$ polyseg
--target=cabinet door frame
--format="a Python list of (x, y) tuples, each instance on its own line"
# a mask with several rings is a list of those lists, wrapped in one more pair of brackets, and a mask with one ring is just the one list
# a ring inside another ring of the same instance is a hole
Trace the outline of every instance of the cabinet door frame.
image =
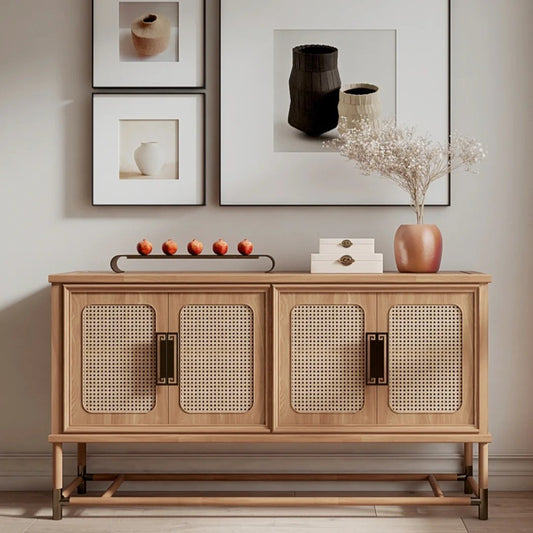
[(291, 401), (290, 320), (292, 308), (296, 305), (324, 304), (329, 305), (358, 305), (364, 310), (365, 332), (376, 331), (376, 296), (375, 289), (365, 290), (363, 286), (337, 285), (285, 285), (277, 284), (273, 286), (274, 330), (273, 363), (273, 431), (280, 433), (361, 433), (375, 431), (376, 415), (376, 387), (364, 386), (365, 394), (365, 402), (362, 410), (354, 413), (298, 413), (292, 408)]
[(134, 287), (116, 287), (107, 286), (64, 286), (63, 299), (64, 305), (63, 346), (64, 359), (63, 364), (63, 380), (64, 384), (63, 403), (63, 430), (67, 433), (85, 432), (89, 433), (144, 432), (154, 432), (168, 424), (168, 387), (155, 387), (156, 398), (154, 408), (147, 413), (90, 413), (83, 407), (82, 388), (82, 310), (89, 305), (147, 305), (155, 309), (155, 332), (168, 330), (168, 295)]
[(269, 385), (270, 364), (268, 355), (270, 351), (270, 332), (271, 328), (270, 297), (271, 289), (269, 285), (197, 285), (175, 286), (166, 289), (169, 295), (169, 332), (180, 334), (180, 312), (184, 305), (245, 305), (251, 307), (253, 314), (253, 332), (254, 336), (253, 351), (253, 405), (248, 411), (236, 413), (211, 413), (185, 412), (180, 405), (180, 386), (169, 386), (169, 421), (167, 431), (186, 433), (247, 433), (270, 432), (270, 414), (269, 410), (271, 389)]
[[(378, 387), (378, 424), (393, 431), (435, 433), (444, 432), (448, 433), (452, 432), (462, 433), (477, 432), (479, 428), (477, 411), (478, 399), (478, 379), (476, 372), (478, 361), (475, 336), (476, 322), (476, 295), (474, 289), (433, 287), (429, 288), (417, 287), (414, 291), (412, 287), (408, 289), (385, 290), (377, 295), (378, 330), (389, 333), (389, 312), (394, 305), (455, 305), (461, 310), (462, 322), (462, 405), (457, 411), (442, 413), (400, 413), (393, 411), (389, 405), (389, 385)], [(389, 373), (389, 384), (391, 378)]]

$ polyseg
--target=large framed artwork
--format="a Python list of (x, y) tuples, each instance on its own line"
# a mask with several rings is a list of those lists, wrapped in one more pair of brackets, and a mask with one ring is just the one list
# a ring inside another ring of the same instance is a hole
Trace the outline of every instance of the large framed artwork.
[(93, 88), (114, 87), (120, 88), (135, 87), (149, 88), (169, 87), (204, 88), (205, 68), (205, 0), (182, 0), (166, 1), (144, 0), (93, 0)]
[[(409, 196), (392, 183), (376, 176), (364, 176), (354, 165), (330, 148), (324, 147), (324, 141), (338, 136), (338, 117), (354, 97), (379, 98), (365, 107), (379, 111), (379, 120), (395, 120), (398, 124), (414, 126), (421, 135), (430, 134), (434, 140), (447, 143), (450, 132), (450, 0), (270, 0), (266, 2), (253, 2), (249, 0), (221, 0), (221, 154), (220, 205), (409, 205)], [(433, 184), (425, 205), (450, 205), (450, 181), (449, 177)], [(317, 108), (314, 98), (319, 99), (321, 108)]]
[(203, 94), (153, 94), (147, 95), (93, 94), (93, 205), (205, 205), (204, 150), (205, 127)]

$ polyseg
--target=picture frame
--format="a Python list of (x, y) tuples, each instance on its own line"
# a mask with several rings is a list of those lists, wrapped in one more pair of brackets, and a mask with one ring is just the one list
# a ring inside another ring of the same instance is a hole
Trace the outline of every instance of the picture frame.
[[(221, 140), (219, 205), (350, 205), (409, 205), (409, 196), (393, 183), (375, 175), (365, 176), (354, 165), (331, 148), (324, 147), (323, 141), (338, 135), (335, 129), (313, 137), (291, 126), (287, 119), (292, 104), (289, 83), (294, 63), (294, 49), (301, 45), (330, 45), (337, 50), (341, 86), (356, 82), (373, 83), (377, 80), (380, 87), (383, 118), (395, 120), (399, 125), (414, 126), (421, 135), (429, 134), (433, 139), (446, 145), (450, 135), (450, 0), (332, 0), (326, 3), (321, 0), (271, 0), (260, 8), (247, 0), (221, 0), (220, 21), (220, 136)], [(451, 205), (450, 175), (432, 184), (425, 205)]]
[(205, 205), (205, 95), (201, 93), (159, 94), (135, 94), (99, 93), (93, 95), (93, 205)]
[(161, 88), (165, 87), (198, 88), (205, 88), (205, 0), (176, 0), (172, 1), (140, 0), (93, 0), (93, 88)]

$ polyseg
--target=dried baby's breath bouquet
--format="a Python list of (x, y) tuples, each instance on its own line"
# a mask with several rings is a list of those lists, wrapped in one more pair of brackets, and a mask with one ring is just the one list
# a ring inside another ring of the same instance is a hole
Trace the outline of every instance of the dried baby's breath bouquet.
[(378, 129), (365, 119), (347, 127), (347, 117), (341, 117), (341, 124), (346, 128), (339, 138), (329, 141), (325, 144), (338, 150), (341, 155), (355, 162), (365, 175), (376, 173), (392, 181), (409, 194), (412, 208), (416, 213), (418, 225), (423, 223), (424, 205), (427, 192), (432, 182), (454, 170), (464, 166), (466, 170), (473, 171), (472, 167), (486, 156), (486, 152), (480, 143), (470, 138), (454, 134), (446, 147), (426, 136), (416, 136), (415, 128), (397, 126), (394, 121), (384, 121)]

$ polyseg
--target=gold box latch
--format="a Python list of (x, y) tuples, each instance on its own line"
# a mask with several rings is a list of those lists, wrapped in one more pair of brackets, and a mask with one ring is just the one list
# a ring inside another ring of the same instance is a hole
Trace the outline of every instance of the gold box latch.
[(354, 263), (356, 261), (349, 255), (345, 255), (343, 256), (337, 260), (340, 263), (345, 266), (348, 266)]

